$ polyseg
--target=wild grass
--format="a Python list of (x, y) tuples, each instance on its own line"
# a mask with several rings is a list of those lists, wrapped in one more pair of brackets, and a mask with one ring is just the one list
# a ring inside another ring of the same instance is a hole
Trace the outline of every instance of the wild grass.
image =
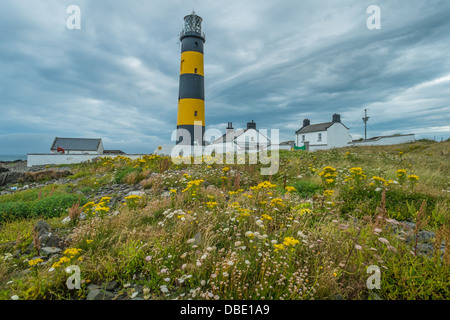
[[(141, 184), (146, 195), (128, 199), (117, 207), (117, 212), (78, 221), (70, 226), (71, 248), (81, 249), (75, 256), (65, 255), (68, 261), (53, 265), (58, 261), (45, 262), (33, 267), (28, 266), (28, 257), (8, 258), (0, 266), (0, 298), (7, 299), (16, 294), (21, 299), (83, 299), (90, 283), (100, 284), (115, 278), (127, 294), (126, 283), (137, 283), (143, 287), (145, 299), (331, 299), (338, 296), (348, 299), (367, 299), (375, 293), (383, 299), (449, 299), (449, 226), (448, 143), (419, 143), (386, 147), (348, 148), (316, 152), (280, 152), (280, 172), (272, 176), (260, 176), (259, 171), (262, 165), (228, 165), (222, 164), (176, 165), (164, 158), (152, 155), (138, 160), (102, 158), (95, 162), (74, 167), (82, 185), (86, 186), (86, 178), (103, 179), (102, 184), (115, 183)], [(431, 257), (418, 254), (416, 244), (406, 243), (405, 238), (425, 229), (436, 231), (435, 250)], [(22, 230), (29, 230), (36, 220), (22, 220), (1, 225), (0, 238), (4, 242), (14, 240)], [(81, 269), (82, 285), (81, 290), (69, 291), (65, 285), (67, 277), (62, 267), (75, 263)], [(377, 266), (381, 273), (380, 289), (368, 289), (368, 266)], [(419, 176), (402, 181), (398, 176), (398, 169), (406, 169), (407, 175)], [(401, 225), (404, 220), (415, 222), (416, 228), (411, 230)], [(75, 204), (69, 211), (74, 217), (80, 213)], [(444, 239), (446, 246), (445, 254), (441, 256), (440, 245)], [(60, 218), (55, 218), (50, 224), (60, 227)], [(24, 273), (19, 271), (27, 268), (33, 272)], [(20, 236), (30, 240), (31, 234)]]

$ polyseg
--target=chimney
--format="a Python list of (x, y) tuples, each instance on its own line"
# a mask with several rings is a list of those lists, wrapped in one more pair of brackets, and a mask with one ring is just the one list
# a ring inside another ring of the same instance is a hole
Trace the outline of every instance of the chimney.
[(304, 119), (303, 122), (303, 127), (305, 127), (309, 125), (310, 125), (310, 120), (308, 119)]
[(256, 124), (253, 119), (252, 122), (247, 122), (247, 129), (256, 129)]
[(231, 133), (229, 132), (234, 132), (234, 128), (232, 126), (232, 122), (228, 122), (228, 125), (226, 129), (226, 134)]
[(340, 123), (340, 121), (341, 123), (340, 114), (335, 114), (337, 113), (333, 114), (332, 121), (332, 122), (336, 122)]

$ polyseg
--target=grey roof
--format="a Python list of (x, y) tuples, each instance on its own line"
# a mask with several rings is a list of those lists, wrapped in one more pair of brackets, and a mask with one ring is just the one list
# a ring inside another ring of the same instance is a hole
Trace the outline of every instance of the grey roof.
[(335, 123), (339, 123), (343, 125), (344, 127), (348, 129), (345, 125), (340, 122), (325, 122), (327, 123), (322, 123), (310, 125), (303, 127), (296, 131), (296, 134), (303, 133), (316, 132), (325, 131)]
[(101, 138), (97, 139), (85, 138), (62, 138), (56, 137), (50, 149), (55, 151), (59, 146), (65, 150), (90, 151), (96, 151), (99, 147), (102, 142)]
[(225, 143), (229, 141), (231, 142), (232, 141), (237, 137), (244, 133), (247, 130), (241, 130), (243, 129), (234, 131), (232, 131), (224, 134), (224, 135), (218, 138), (214, 141), (213, 140), (212, 144), (222, 143)]
[(249, 130), (253, 130), (257, 131), (260, 135), (264, 136), (269, 142), (271, 140), (269, 139), (260, 133), (257, 129), (251, 128), (249, 129), (241, 129), (233, 131), (226, 133), (225, 134), (214, 141), (211, 143), (214, 144), (230, 142), (235, 141), (233, 140), (245, 133)]

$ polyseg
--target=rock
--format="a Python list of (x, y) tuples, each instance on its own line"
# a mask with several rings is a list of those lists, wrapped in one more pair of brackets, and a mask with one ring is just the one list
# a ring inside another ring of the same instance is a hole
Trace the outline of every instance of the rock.
[(86, 299), (87, 300), (112, 300), (115, 296), (115, 294), (111, 292), (99, 289), (91, 289)]
[(87, 288), (87, 290), (101, 289), (101, 286), (94, 284), (90, 284)]
[[(431, 231), (419, 231), (417, 235), (417, 238), (418, 242), (432, 242), (432, 241), (435, 237), (435, 232)], [(413, 235), (411, 235), (406, 238), (406, 242), (415, 242), (415, 236)]]
[(9, 171), (9, 169), (2, 166), (0, 166), (0, 173), (7, 172)]
[(60, 222), (64, 224), (69, 224), (71, 220), (69, 216), (66, 217)]
[(109, 291), (113, 291), (115, 289), (119, 286), (119, 283), (117, 281), (113, 280), (106, 283), (105, 288), (105, 290)]
[(434, 251), (434, 247), (433, 244), (429, 243), (419, 243), (417, 246), (417, 253), (429, 256), (433, 255)]
[(136, 195), (137, 196), (143, 196), (144, 194), (144, 192), (142, 191), (129, 191), (126, 196)]
[(1, 173), (0, 174), (0, 186), (3, 186), (9, 184), (18, 182), (19, 179), (23, 179), (23, 178), (25, 174), (24, 172), (14, 171), (9, 171)]
[(46, 222), (42, 220), (40, 220), (35, 224), (34, 229), (35, 233), (36, 232), (38, 236), (39, 246), (40, 248), (45, 247), (53, 247), (62, 248), (64, 245), (64, 240), (53, 234), (52, 234), (50, 225)]
[(39, 253), (45, 256), (48, 256), (56, 254), (62, 251), (60, 248), (54, 247), (42, 247), (44, 248), (40, 248), (39, 252), (41, 252)]

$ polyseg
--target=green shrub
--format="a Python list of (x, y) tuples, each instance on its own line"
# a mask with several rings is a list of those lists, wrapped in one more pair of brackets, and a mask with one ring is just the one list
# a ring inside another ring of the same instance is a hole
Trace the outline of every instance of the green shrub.
[(0, 222), (35, 217), (41, 217), (45, 218), (58, 217), (68, 208), (77, 203), (83, 204), (86, 203), (86, 199), (83, 195), (63, 194), (58, 194), (28, 202), (22, 201), (15, 201), (0, 203)]
[(314, 196), (317, 192), (323, 191), (323, 187), (321, 185), (308, 181), (299, 181), (295, 183), (292, 186), (296, 188), (297, 192), (299, 193), (301, 197), (306, 198)]
[[(409, 193), (400, 189), (386, 190), (386, 199), (385, 203), (386, 209), (390, 217), (397, 219), (412, 219), (414, 215), (408, 208), (408, 206), (414, 206), (418, 210), (423, 201), (425, 200), (427, 205), (425, 211), (428, 216), (432, 216), (432, 211), (435, 207), (439, 197), (420, 193)], [(341, 212), (346, 213), (352, 213), (356, 209), (361, 210), (362, 206), (371, 212), (361, 212), (362, 215), (375, 213), (375, 210), (380, 204), (383, 192), (372, 189), (355, 188), (353, 189), (342, 189), (339, 196), (345, 201), (341, 208)]]
[(118, 169), (114, 180), (116, 184), (117, 183), (123, 183), (126, 177), (127, 176), (132, 173), (135, 172), (139, 173), (142, 172), (142, 168), (138, 167), (139, 168), (129, 167), (122, 167)]

